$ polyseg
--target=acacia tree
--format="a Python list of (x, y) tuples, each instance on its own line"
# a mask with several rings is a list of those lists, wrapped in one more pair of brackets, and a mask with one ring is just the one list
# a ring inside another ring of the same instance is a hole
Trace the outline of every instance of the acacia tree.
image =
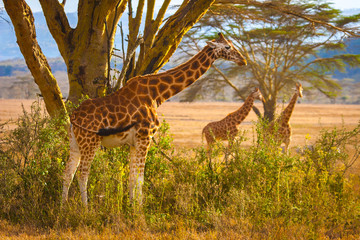
[[(288, 90), (294, 87), (296, 82), (301, 82), (309, 89), (316, 89), (329, 97), (335, 97), (341, 86), (328, 74), (337, 69), (344, 70), (345, 65), (354, 66), (360, 66), (360, 55), (347, 54), (337, 55), (330, 58), (321, 58), (318, 54), (320, 49), (345, 49), (344, 37), (357, 37), (357, 28), (353, 24), (359, 20), (360, 15), (347, 17), (340, 17), (341, 12), (333, 8), (327, 3), (317, 4), (311, 1), (300, 2), (291, 0), (271, 1), (266, 2), (234, 0), (218, 0), (223, 4), (215, 4), (208, 13), (193, 30), (197, 34), (201, 32), (209, 36), (218, 31), (226, 32), (228, 38), (232, 39), (234, 45), (242, 49), (248, 61), (247, 69), (242, 73), (230, 66), (221, 69), (215, 67), (214, 72), (226, 83), (235, 89), (236, 93), (242, 98), (246, 97), (245, 92), (254, 86), (259, 86), (264, 97), (264, 114), (269, 120), (273, 120), (279, 93), (283, 90)], [(240, 83), (236, 84), (230, 79), (240, 75)]]
[[(99, 2), (98, 0), (79, 0), (78, 7), (78, 23), (74, 29), (70, 26), (64, 10), (65, 1), (53, 0), (39, 0), (50, 32), (55, 40), (67, 67), (70, 91), (68, 99), (76, 104), (82, 96), (86, 95), (92, 98), (105, 95), (109, 82), (109, 66), (117, 24), (127, 5), (128, 0), (107, 0)], [(158, 71), (168, 60), (176, 49), (183, 36), (203, 15), (215, 0), (184, 0), (175, 13), (164, 23), (163, 18), (171, 0), (165, 0), (156, 18), (153, 20), (155, 0), (147, 0), (146, 25), (142, 44), (138, 45), (139, 41), (135, 41), (139, 36), (139, 28), (142, 17), (144, 5), (144, 0), (139, 0), (137, 12), (135, 17), (129, 16), (129, 31), (127, 56), (129, 69), (125, 75), (125, 79), (134, 76)], [(43, 96), (48, 113), (52, 116), (66, 112), (61, 93), (56, 80), (52, 73), (47, 60), (37, 42), (33, 15), (31, 9), (24, 0), (4, 0), (4, 6), (14, 26), (18, 44), (28, 66)], [(139, 45), (140, 49), (140, 57), (135, 62), (134, 51)], [(131, 3), (128, 11), (132, 13)]]

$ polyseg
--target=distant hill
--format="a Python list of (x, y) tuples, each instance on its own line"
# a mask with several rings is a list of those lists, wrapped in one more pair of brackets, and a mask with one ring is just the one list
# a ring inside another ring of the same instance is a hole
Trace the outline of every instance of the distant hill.
[[(16, 42), (16, 38), (14, 29), (12, 25), (9, 16), (5, 13), (1, 16), (10, 22), (10, 24), (4, 20), (0, 20), (0, 43), (1, 41), (0, 50), (0, 61), (12, 59), (23, 59), (23, 57)], [(36, 33), (38, 42), (41, 48), (45, 55), (49, 58), (55, 58), (60, 57), (59, 51), (55, 41), (52, 37), (49, 31), (46, 23), (45, 18), (42, 12), (34, 13)], [(67, 15), (71, 26), (76, 25), (77, 19), (77, 13), (69, 13)]]
[[(8, 60), (13, 59), (23, 59), (23, 57), (16, 42), (16, 38), (14, 29), (12, 25), (9, 17), (5, 11), (0, 16), (6, 20), (0, 19), (0, 57), (0, 61)], [(57, 47), (56, 43), (48, 29), (45, 18), (42, 12), (33, 13), (35, 20), (35, 25), (37, 37), (38, 42), (43, 52), (47, 58), (56, 58), (61, 57)], [(71, 27), (75, 27), (77, 23), (77, 13), (67, 13), (68, 20)], [(127, 20), (127, 14), (124, 14), (121, 20), (123, 22), (123, 26), (128, 26)], [(117, 33), (115, 41), (115, 45), (120, 45), (120, 37)], [(128, 33), (127, 27), (123, 29), (125, 37)]]
[[(0, 19), (0, 82), (0, 98), (32, 98), (38, 91), (34, 83), (17, 44), (14, 29), (8, 16), (4, 10), (2, 17), (10, 22), (9, 23)], [(35, 21), (35, 25), (37, 33), (37, 39), (41, 48), (48, 60), (51, 68), (56, 77), (64, 95), (66, 96), (68, 91), (68, 83), (65, 64), (59, 53), (58, 48), (48, 29), (43, 12), (34, 13)], [(343, 86), (350, 85), (343, 91), (349, 94), (349, 99), (352, 99), (350, 92), (358, 88), (348, 84), (354, 82), (360, 85), (360, 68), (352, 68), (348, 67), (346, 73), (334, 72), (333, 77), (342, 81)], [(352, 38), (347, 40), (348, 47), (343, 53), (360, 54), (360, 38)], [(71, 27), (75, 27), (77, 23), (77, 13), (66, 13)], [(352, 15), (360, 13), (360, 9), (348, 9), (343, 12), (344, 15)], [(320, 55), (324, 57), (328, 57), (335, 54), (340, 54), (340, 52), (327, 52), (323, 51)], [(128, 25), (127, 14), (123, 14), (122, 20), (123, 27)], [(115, 46), (120, 46), (120, 37), (118, 33), (115, 38)], [(360, 98), (349, 101), (352, 103), (360, 103)], [(123, 29), (125, 37), (128, 33), (128, 29), (125, 27)], [(164, 69), (171, 68), (171, 62), (164, 67)], [(27, 91), (26, 95), (22, 95), (24, 91)], [(118, 68), (122, 65), (117, 63)], [(17, 93), (15, 95), (14, 88)], [(32, 89), (28, 91), (25, 89)]]
[[(25, 62), (22, 58), (18, 58), (16, 59), (7, 60), (3, 61), (0, 61), (0, 77), (5, 76), (13, 76), (21, 72), (25, 73), (29, 72), (29, 71)], [(62, 71), (66, 72), (67, 70), (66, 66), (62, 58), (61, 57), (57, 57), (55, 58), (49, 58), (47, 59), (51, 68), (52, 72)]]
[[(327, 51), (321, 50), (319, 54), (319, 56), (323, 58), (327, 58), (331, 57), (335, 55), (344, 54), (356, 54), (360, 55), (360, 38), (350, 38), (345, 40), (347, 47), (344, 51)], [(352, 68), (349, 65), (346, 69), (346, 72), (344, 72), (336, 71), (332, 74), (333, 78), (340, 80), (345, 79), (352, 79), (356, 82), (360, 82), (360, 67)]]
[[(9, 21), (9, 23), (3, 20), (0, 20), (0, 65), (0, 76), (12, 76), (14, 72), (21, 71), (27, 71), (26, 65), (17, 63), (13, 64), (7, 60), (22, 60), (23, 57), (16, 42), (15, 33), (9, 17), (4, 10), (2, 17)], [(35, 25), (37, 33), (37, 39), (42, 50), (47, 58), (59, 58), (61, 57), (57, 46), (48, 29), (45, 18), (42, 12), (33, 13), (35, 18)], [(347, 73), (335, 72), (334, 77), (338, 79), (350, 78), (360, 82), (360, 69), (351, 69), (349, 68)], [(346, 51), (348, 53), (360, 54), (360, 39), (350, 39)], [(66, 71), (66, 66), (60, 59), (49, 61), (53, 71)], [(77, 23), (77, 13), (67, 13), (70, 26), (75, 27)], [(343, 15), (351, 15), (360, 13), (360, 9), (348, 9), (343, 11)], [(128, 22), (127, 14), (124, 14), (121, 20), (124, 26), (127, 26), (127, 20)], [(118, 33), (115, 39), (115, 45), (120, 47), (120, 37)], [(128, 33), (128, 29), (125, 27), (123, 29), (125, 37)], [(328, 53), (322, 53), (327, 56), (334, 54), (332, 51)]]
[[(352, 68), (348, 67), (346, 72), (342, 73), (343, 72), (336, 71), (333, 76), (334, 76), (334, 78), (341, 80), (345, 78), (352, 79), (357, 82), (360, 82), (360, 68)], [(346, 50), (346, 53), (353, 54), (359, 54), (360, 56), (360, 38), (354, 38), (349, 40), (348, 41), (348, 46)]]

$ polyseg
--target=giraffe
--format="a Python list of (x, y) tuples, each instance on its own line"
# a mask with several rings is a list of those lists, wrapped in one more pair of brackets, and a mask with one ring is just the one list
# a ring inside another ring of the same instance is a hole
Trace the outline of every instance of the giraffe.
[[(291, 139), (291, 127), (289, 123), (290, 118), (294, 109), (295, 105), (297, 101), (298, 97), (302, 98), (302, 93), (303, 89), (301, 84), (296, 83), (296, 85), (295, 92), (290, 101), (288, 105), (282, 112), (280, 116), (275, 121), (271, 122), (269, 127), (272, 134), (274, 134), (275, 139), (281, 143), (279, 144), (284, 143), (285, 145), (284, 152), (288, 154), (289, 143), (290, 145)], [(275, 124), (278, 128), (276, 133), (274, 133), (275, 129)]]
[(144, 180), (144, 170), (146, 157), (152, 136), (156, 133), (160, 123), (157, 114), (157, 109), (163, 102), (189, 86), (208, 70), (214, 61), (219, 58), (235, 62), (240, 66), (247, 65), (246, 60), (238, 50), (219, 32), (219, 38), (207, 42), (206, 46), (199, 52), (186, 62), (176, 67), (161, 73), (138, 76), (131, 79), (119, 90), (105, 97), (85, 100), (70, 116), (69, 140), (70, 144), (70, 155), (64, 171), (62, 202), (66, 202), (68, 197), (68, 191), (76, 171), (80, 171), (77, 175), (83, 204), (87, 207), (87, 183), (91, 165), (96, 151), (100, 145), (110, 148), (126, 144), (130, 146), (129, 198), (132, 203), (142, 205), (142, 187)]
[(257, 87), (247, 98), (241, 107), (237, 110), (227, 115), (226, 117), (219, 121), (211, 122), (204, 127), (202, 133), (203, 137), (205, 134), (205, 138), (207, 142), (208, 150), (216, 139), (223, 140), (230, 140), (230, 141), (234, 139), (238, 133), (238, 127), (241, 123), (247, 116), (253, 107), (254, 101), (256, 99), (262, 100), (262, 95), (259, 89)]

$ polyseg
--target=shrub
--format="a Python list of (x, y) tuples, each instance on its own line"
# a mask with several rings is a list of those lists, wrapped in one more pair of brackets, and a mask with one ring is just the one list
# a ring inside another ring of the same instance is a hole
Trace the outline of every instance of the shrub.
[(149, 150), (145, 167), (143, 214), (138, 215), (129, 202), (128, 191), (128, 147), (98, 150), (93, 162), (88, 185), (89, 204), (88, 211), (82, 206), (76, 180), (71, 186), (69, 194), (69, 203), (61, 208), (62, 173), (68, 157), (67, 137), (64, 120), (51, 120), (42, 114), (38, 105), (34, 104), (29, 113), (25, 111), (23, 115), (17, 122), (17, 128), (9, 132), (1, 143), (0, 160), (0, 203), (3, 207), (0, 211), (1, 218), (17, 223), (34, 225), (44, 228), (68, 228), (77, 229), (83, 225), (100, 231), (109, 225), (116, 233), (130, 228), (145, 227), (151, 231), (175, 232), (182, 226), (199, 231), (240, 232), (247, 236), (261, 239), (273, 237), (282, 238), (302, 238), (309, 239), (327, 237), (359, 236), (360, 222), (360, 193), (355, 190), (360, 180), (348, 173), (359, 155), (359, 145), (357, 140), (360, 126), (352, 130), (338, 129), (323, 131), (313, 146), (305, 149), (302, 153), (283, 154), (277, 143), (269, 136), (265, 144), (261, 139), (262, 123), (256, 127), (259, 137), (251, 147), (245, 148), (241, 146), (245, 138), (241, 135), (227, 147), (218, 142), (209, 160), (207, 152), (203, 147), (178, 149), (173, 146), (168, 124), (163, 122)]
[(4, 136), (1, 144), (2, 150), (0, 154), (0, 204), (3, 208), (0, 211), (1, 216), (15, 222), (24, 223), (33, 223), (46, 226), (54, 224), (58, 210), (61, 185), (61, 174), (63, 170), (63, 159), (67, 159), (68, 151), (65, 141), (66, 136), (65, 123), (63, 120), (51, 120), (42, 113), (39, 103), (35, 102), (31, 107), (30, 113), (23, 110), (23, 114), (16, 122), (17, 127)]

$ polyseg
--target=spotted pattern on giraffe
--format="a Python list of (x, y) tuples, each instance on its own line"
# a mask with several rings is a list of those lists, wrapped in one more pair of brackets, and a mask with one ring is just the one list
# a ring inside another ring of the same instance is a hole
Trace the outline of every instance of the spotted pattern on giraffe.
[[(289, 122), (292, 114), (294, 110), (298, 97), (302, 98), (303, 94), (302, 93), (303, 89), (301, 84), (296, 83), (296, 85), (295, 92), (290, 101), (287, 107), (285, 108), (277, 119), (269, 124), (269, 128), (267, 131), (269, 132), (265, 134), (265, 141), (267, 141), (266, 137), (267, 135), (268, 134), (272, 134), (279, 143), (280, 144), (285, 143), (284, 152), (288, 153), (289, 146), (291, 142), (291, 136), (292, 132), (291, 127)], [(274, 129), (276, 125), (278, 129)]]
[(262, 95), (259, 89), (257, 87), (247, 98), (241, 107), (237, 110), (229, 114), (224, 118), (220, 120), (209, 123), (203, 128), (202, 135), (205, 136), (208, 148), (211, 148), (211, 145), (217, 140), (233, 140), (238, 133), (238, 128), (241, 123), (248, 115), (252, 108), (255, 99), (262, 100)]
[[(209, 69), (212, 63), (219, 58), (233, 61), (241, 66), (246, 65), (246, 61), (239, 51), (221, 34), (218, 39), (208, 41), (206, 46), (197, 54), (186, 62), (170, 70), (156, 74), (150, 74), (132, 78), (119, 90), (103, 98), (89, 99), (85, 101), (74, 111), (70, 117), (71, 126), (69, 131), (70, 147), (70, 156), (65, 168), (62, 199), (66, 202), (68, 195), (68, 191), (76, 170), (79, 170), (79, 183), (82, 201), (86, 206), (87, 202), (87, 183), (91, 165), (95, 152), (101, 144), (108, 147), (114, 147), (124, 144), (130, 145), (130, 168), (129, 181), (130, 201), (142, 204), (142, 187), (144, 179), (144, 169), (146, 156), (152, 137), (156, 132), (160, 124), (156, 110), (163, 102), (181, 91), (190, 85)], [(100, 136), (99, 133), (113, 133), (107, 136)]]

